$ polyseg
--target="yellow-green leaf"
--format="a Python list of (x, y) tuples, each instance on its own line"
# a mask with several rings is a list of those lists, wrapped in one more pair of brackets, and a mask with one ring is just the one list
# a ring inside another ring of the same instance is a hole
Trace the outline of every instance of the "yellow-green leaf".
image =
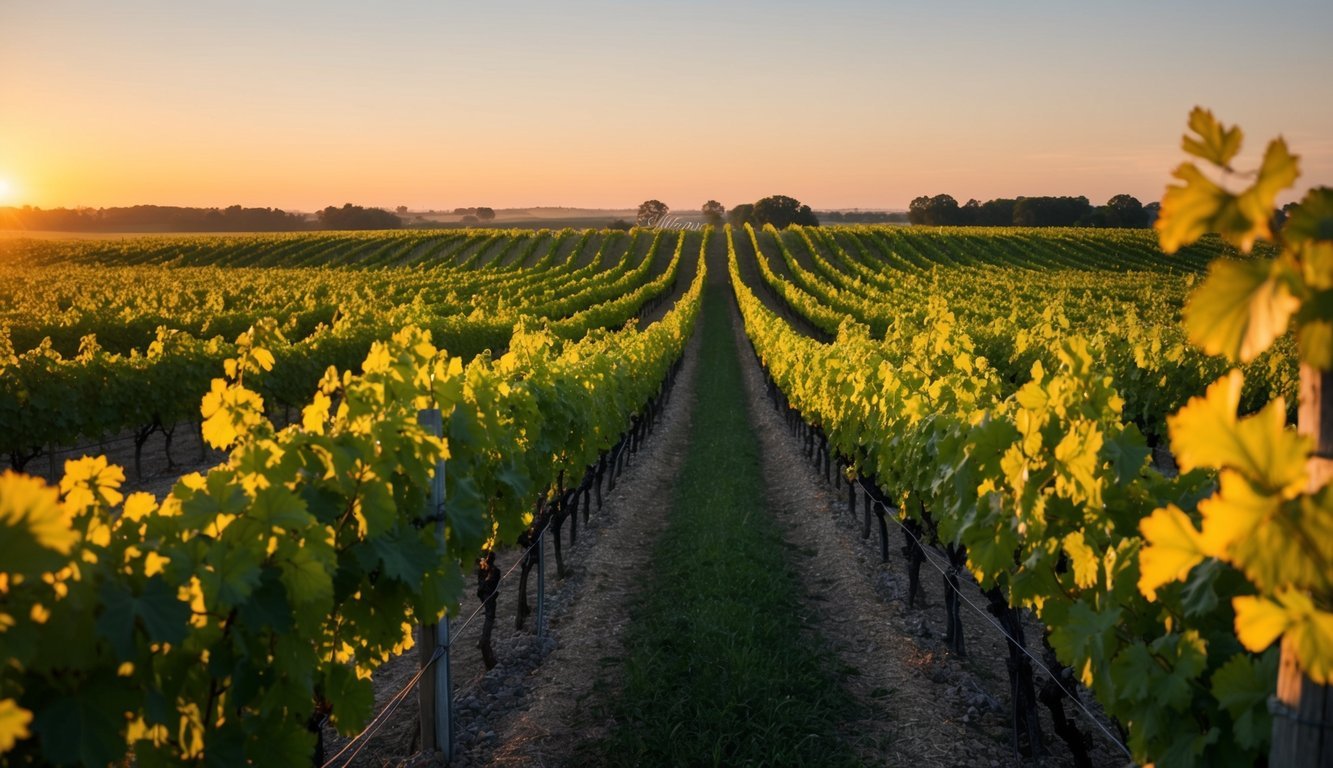
[(33, 719), (32, 713), (21, 707), (13, 699), (2, 699), (0, 703), (0, 755), (12, 749), (19, 740), (29, 738), (31, 734), (27, 727)]
[(1218, 260), (1211, 265), (1207, 278), (1191, 296), (1184, 311), (1185, 325), (1191, 341), (1210, 354), (1226, 356), (1231, 361), (1248, 362), (1267, 349), (1274, 340), (1286, 332), (1293, 314), (1300, 309), (1300, 300), (1290, 292), (1287, 282), (1280, 277), (1278, 263), (1262, 260), (1239, 261)]
[(1266, 648), (1285, 633), (1290, 644), (1285, 647), (1295, 651), (1303, 672), (1318, 684), (1327, 684), (1333, 680), (1333, 614), (1318, 608), (1308, 593), (1293, 589), (1286, 589), (1276, 593), (1275, 598), (1244, 596), (1233, 599), (1236, 616), (1235, 622), (1237, 637), (1247, 649), (1257, 652)]
[(79, 535), (73, 527), (68, 508), (60, 502), (56, 489), (40, 479), (6, 470), (0, 474), (0, 574), (49, 572), (61, 568), (68, 560), (67, 556), (79, 539)]
[(1167, 583), (1184, 579), (1192, 568), (1204, 559), (1205, 554), (1200, 544), (1197, 532), (1188, 516), (1174, 505), (1154, 510), (1152, 515), (1140, 522), (1140, 530), (1146, 543), (1140, 554), (1140, 570), (1139, 589), (1150, 601), (1155, 599), (1157, 589)]
[(1233, 607), (1235, 611), (1235, 626), (1237, 637), (1246, 648), (1253, 652), (1259, 652), (1267, 648), (1286, 631), (1290, 622), (1285, 607), (1274, 601), (1263, 597), (1253, 596), (1241, 596), (1233, 599)]
[(1231, 160), (1239, 153), (1243, 139), (1243, 133), (1238, 125), (1228, 129), (1217, 120), (1210, 110), (1197, 106), (1192, 110), (1189, 120), (1189, 127), (1199, 138), (1194, 138), (1187, 134), (1182, 139), (1182, 147), (1186, 152), (1206, 160), (1220, 167), (1229, 168)]
[(1286, 407), (1283, 397), (1272, 401), (1257, 414), (1241, 419), (1236, 416), (1243, 383), (1241, 371), (1234, 370), (1208, 387), (1203, 397), (1195, 397), (1168, 420), (1171, 447), (1183, 472), (1201, 467), (1218, 469), (1233, 468), (1259, 488), (1288, 495), (1299, 491), (1305, 484), (1305, 460), (1311, 446), (1308, 438), (1286, 428)]
[(1322, 611), (1312, 606), (1310, 611), (1303, 615), (1292, 631), (1298, 657), (1306, 674), (1318, 684), (1326, 685), (1333, 681), (1333, 613)]
[(1168, 253), (1173, 253), (1212, 231), (1227, 232), (1247, 229), (1248, 222), (1238, 208), (1235, 196), (1209, 179), (1192, 163), (1184, 163), (1173, 172), (1173, 176), (1182, 181), (1184, 185), (1169, 185), (1164, 195), (1159, 216), (1154, 224), (1162, 249)]
[(1269, 143), (1254, 184), (1238, 196), (1238, 206), (1250, 225), (1247, 231), (1240, 236), (1237, 244), (1246, 252), (1252, 247), (1254, 240), (1261, 237), (1271, 239), (1272, 235), (1269, 224), (1272, 218), (1278, 194), (1292, 185), (1299, 176), (1299, 159), (1290, 153), (1284, 139), (1278, 138)]
[(1203, 550), (1210, 556), (1222, 559), (1228, 558), (1233, 544), (1250, 536), (1255, 529), (1280, 509), (1282, 500), (1279, 496), (1259, 492), (1241, 475), (1231, 470), (1223, 470), (1220, 476), (1220, 486), (1218, 492), (1199, 503), (1199, 510), (1203, 517), (1200, 543)]
[(1100, 561), (1095, 551), (1088, 545), (1083, 532), (1072, 532), (1063, 539), (1063, 546), (1072, 563), (1075, 582), (1080, 588), (1087, 589), (1097, 585), (1100, 567)]

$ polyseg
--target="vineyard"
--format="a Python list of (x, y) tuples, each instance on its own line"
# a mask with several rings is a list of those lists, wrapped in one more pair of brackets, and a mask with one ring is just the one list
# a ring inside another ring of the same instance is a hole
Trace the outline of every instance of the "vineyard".
[[(549, 537), (564, 579), (580, 524), (618, 525), (648, 498), (612, 499), (617, 481), (632, 489), (655, 431), (690, 436), (677, 504), (695, 511), (661, 530), (663, 569), (755, 611), (750, 626), (801, 612), (801, 570), (782, 567), (780, 533), (748, 531), (773, 503), (757, 481), (724, 498), (709, 490), (712, 471), (746, 483), (747, 403), (776, 414), (783, 442), (803, 456), (802, 476), (838, 502), (812, 525), (849, 517), (872, 547), (863, 581), (904, 574), (894, 599), (849, 606), (849, 625), (943, 610), (944, 636), (917, 640), (929, 654), (965, 661), (997, 649), (989, 691), (1005, 760), (1197, 766), (1262, 764), (1270, 749), (1279, 658), (1288, 644), (1316, 683), (1330, 677), (1333, 490), (1313, 484), (1304, 464), (1312, 445), (1295, 431), (1305, 364), (1323, 367), (1331, 338), (1317, 327), (1330, 290), (1328, 232), (1295, 220), (1284, 243), (1253, 218), (1184, 232), (1192, 208), (1170, 204), (1160, 234), (1146, 230), (846, 227), (425, 232), (0, 242), (0, 452), (10, 466), (0, 481), (0, 756), (10, 764), (331, 765), (387, 717), (381, 670), (406, 656), (425, 673), (444, 649), (417, 632), (481, 612), (483, 664), (493, 669), (496, 608), (517, 602), (517, 632), (543, 632), (542, 619), (526, 625), (529, 574)], [(664, 701), (652, 682), (741, 663), (687, 637), (701, 607), (640, 570), (622, 575), (650, 595), (628, 614), (630, 648), (596, 646), (602, 656), (631, 656), (607, 743), (639, 762), (744, 762), (743, 752), (691, 752), (689, 723), (711, 722), (695, 701)], [(886, 746), (837, 749), (837, 675), (799, 642), (754, 680), (720, 671), (711, 700), (757, 691), (716, 718), (717, 728), (755, 728), (727, 746), (765, 743), (759, 762), (881, 762)], [(140, 454), (188, 433), (226, 456), (215, 466), (181, 467), (168, 494), (144, 492)], [(96, 448), (117, 439), (134, 447), (129, 475)], [(622, 520), (588, 521), (604, 494)], [(325, 725), (346, 741), (337, 755), (325, 754)], [(923, 599), (938, 567), (943, 603)], [(698, 402), (671, 394), (698, 379)], [(682, 357), (703, 355), (682, 385)], [(1316, 192), (1310, 210), (1327, 210), (1329, 194)], [(806, 684), (783, 693), (787, 674)]]

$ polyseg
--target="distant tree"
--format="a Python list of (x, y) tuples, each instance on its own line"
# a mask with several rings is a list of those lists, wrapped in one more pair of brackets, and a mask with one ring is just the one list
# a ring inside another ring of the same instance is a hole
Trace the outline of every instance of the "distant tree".
[(622, 230), (628, 231), (633, 225), (628, 221), (624, 219), (615, 219), (607, 225), (607, 229)]
[(1075, 226), (1092, 212), (1092, 207), (1086, 197), (1020, 197), (1015, 201), (1013, 225), (1038, 227), (1055, 226)]
[(973, 223), (980, 226), (1013, 226), (1014, 222), (1013, 210), (1016, 203), (1016, 199), (996, 198), (982, 204), (976, 214), (976, 219)]
[(487, 207), (478, 207), (474, 209), (477, 218), (482, 221), (491, 221), (495, 219), (496, 215), (495, 211), (491, 208)]
[(1106, 226), (1111, 227), (1136, 228), (1142, 228), (1147, 226), (1147, 217), (1142, 204), (1139, 200), (1128, 194), (1120, 194), (1112, 197), (1102, 209)]
[(718, 201), (709, 199), (702, 207), (702, 212), (705, 220), (708, 224), (717, 225), (721, 225), (723, 221), (726, 210), (724, 206)]
[(453, 213), (460, 216), (473, 214), (477, 213), (475, 208), (459, 207), (454, 209)]
[(322, 228), (336, 230), (355, 230), (396, 229), (402, 227), (402, 220), (391, 212), (378, 208), (367, 208), (346, 203), (342, 208), (330, 206), (317, 213), (317, 218)]
[(981, 217), (982, 205), (977, 199), (973, 198), (968, 200), (959, 210), (959, 215), (958, 222), (960, 225), (973, 226), (979, 225)]
[(733, 207), (727, 215), (728, 222), (734, 227), (742, 227), (746, 224), (752, 224), (756, 223), (753, 204), (742, 204)]
[(395, 210), (397, 214), (401, 217), (407, 215), (409, 208), (405, 205), (398, 205)]
[(1161, 206), (1159, 201), (1152, 201), (1144, 206), (1145, 222), (1147, 227), (1152, 227), (1160, 214), (1160, 210)]
[(479, 224), (480, 220), (478, 216), (473, 214), (465, 214), (460, 218), (460, 223), (467, 226), (474, 226)]
[(665, 219), (670, 210), (667, 205), (656, 199), (644, 201), (639, 207), (636, 222), (640, 226), (652, 226), (661, 222)]
[(753, 217), (758, 225), (769, 224), (780, 229), (796, 224), (806, 226), (818, 226), (819, 222), (810, 207), (788, 196), (778, 195), (763, 198), (754, 204)]
[(961, 215), (958, 203), (952, 196), (945, 194), (939, 194), (932, 197), (922, 196), (914, 199), (909, 206), (908, 216), (911, 223), (932, 226), (954, 225), (959, 223)]

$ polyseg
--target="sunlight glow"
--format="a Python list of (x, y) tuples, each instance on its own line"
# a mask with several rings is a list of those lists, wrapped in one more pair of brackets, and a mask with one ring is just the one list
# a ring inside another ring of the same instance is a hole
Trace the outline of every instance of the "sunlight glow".
[(4, 203), (8, 202), (13, 192), (13, 186), (6, 178), (0, 178), (0, 203)]

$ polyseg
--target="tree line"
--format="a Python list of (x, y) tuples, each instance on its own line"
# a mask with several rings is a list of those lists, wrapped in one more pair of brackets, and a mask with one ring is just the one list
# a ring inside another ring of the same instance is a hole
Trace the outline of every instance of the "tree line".
[(150, 231), (173, 232), (208, 231), (227, 232), (252, 231), (258, 232), (289, 231), (311, 228), (306, 216), (273, 208), (247, 208), (237, 205), (224, 208), (202, 208), (148, 205), (138, 205), (128, 207), (43, 209), (29, 206), (0, 208), (0, 228), (25, 230), (87, 232), (133, 232)]
[[(739, 227), (747, 223), (756, 226), (771, 224), (778, 228), (785, 228), (792, 225), (819, 226), (819, 220), (810, 207), (789, 196), (775, 195), (760, 199), (754, 203), (738, 204), (728, 211), (723, 204), (715, 200), (709, 200), (702, 205), (701, 211), (704, 222), (717, 226), (727, 222)], [(635, 223), (639, 226), (669, 227), (680, 220), (670, 218), (670, 209), (664, 202), (654, 199), (646, 201), (640, 205)], [(629, 222), (618, 221), (611, 224), (613, 228), (620, 226), (628, 228)]]
[(316, 213), (313, 217), (276, 208), (248, 208), (237, 205), (219, 208), (142, 205), (124, 207), (43, 209), (32, 206), (0, 208), (0, 229), (44, 231), (95, 232), (268, 232), (322, 229), (348, 230), (397, 229), (403, 226), (402, 218), (386, 210), (347, 203), (341, 207), (330, 206)]
[(1093, 206), (1085, 196), (1054, 196), (999, 198), (981, 202), (973, 198), (961, 206), (951, 195), (940, 194), (933, 196), (920, 196), (911, 201), (907, 215), (908, 221), (913, 224), (941, 226), (1107, 227), (1146, 228), (1155, 220), (1159, 206), (1156, 202), (1145, 205), (1131, 195), (1122, 194), (1112, 197), (1105, 205)]

